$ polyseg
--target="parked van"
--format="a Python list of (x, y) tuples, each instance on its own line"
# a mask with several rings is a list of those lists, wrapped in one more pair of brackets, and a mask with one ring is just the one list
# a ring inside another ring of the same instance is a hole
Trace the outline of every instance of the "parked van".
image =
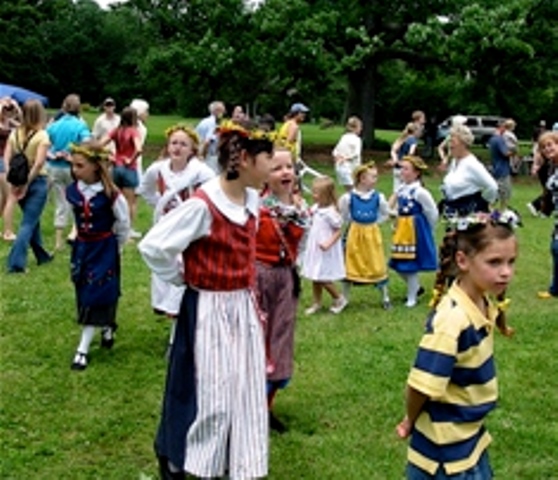
[[(468, 115), (463, 115), (466, 119), (464, 124), (469, 127), (475, 138), (475, 143), (485, 145), (491, 137), (496, 131), (498, 126), (505, 121), (505, 118), (496, 116)], [(440, 142), (448, 135), (450, 130), (452, 117), (449, 117), (438, 125), (437, 137), (437, 141)]]

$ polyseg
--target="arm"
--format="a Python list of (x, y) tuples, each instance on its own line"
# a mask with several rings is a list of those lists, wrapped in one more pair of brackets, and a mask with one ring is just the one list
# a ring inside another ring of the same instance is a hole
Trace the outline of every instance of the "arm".
[(442, 141), (438, 147), (437, 151), (439, 156), (441, 160), (439, 167), (440, 169), (445, 170), (449, 162), (449, 156), (445, 154), (448, 147), (449, 140), (449, 136)]
[(387, 163), (391, 166), (395, 166), (398, 162), (398, 152), (400, 148), (402, 143), (402, 139), (397, 139), (392, 145), (390, 153), (390, 159)]
[(437, 206), (432, 196), (429, 191), (424, 188), (418, 190), (416, 197), (416, 201), (422, 206), (424, 213), (431, 228), (434, 229), (439, 215)]
[(470, 167), (473, 181), (479, 188), (482, 192), (482, 196), (490, 203), (492, 203), (496, 200), (498, 193), (498, 188), (497, 183), (493, 177), (482, 163), (478, 159), (474, 162), (471, 162)]
[(414, 424), (429, 397), (409, 386), (407, 386), (406, 393), (406, 414), (403, 420), (397, 425), (396, 430), (398, 436), (403, 439), (407, 438), (411, 433)]
[(210, 233), (212, 218), (206, 203), (202, 199), (192, 198), (162, 217), (151, 229), (137, 246), (147, 266), (163, 280), (178, 285), (183, 285), (183, 280), (179, 258), (192, 242)]
[(161, 196), (157, 189), (157, 180), (159, 172), (160, 162), (156, 162), (151, 164), (142, 177), (138, 193), (150, 206), (154, 208), (159, 200)]
[(287, 138), (286, 136), (287, 141), (292, 143), (296, 143), (298, 139), (298, 135), (299, 127), (297, 123), (293, 121), (290, 124), (287, 131)]
[(115, 223), (113, 227), (113, 230), (117, 238), (120, 250), (128, 240), (130, 229), (130, 219), (128, 206), (127, 202), (122, 194), (118, 193), (113, 203), (112, 209), (115, 216)]
[(338, 202), (338, 206), (342, 219), (346, 222), (350, 220), (349, 204), (350, 202), (350, 193), (346, 193), (341, 196)]
[(319, 246), (321, 250), (325, 251), (329, 249), (341, 238), (342, 231), (339, 227), (327, 241), (323, 242), (320, 243)]

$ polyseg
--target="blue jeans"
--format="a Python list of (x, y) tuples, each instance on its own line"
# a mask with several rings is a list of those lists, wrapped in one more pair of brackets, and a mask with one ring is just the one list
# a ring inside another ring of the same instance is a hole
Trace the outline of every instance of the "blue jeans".
[(40, 218), (46, 204), (47, 198), (47, 180), (46, 176), (37, 176), (28, 187), (25, 197), (18, 202), (23, 214), (17, 235), (9, 254), (7, 263), (9, 272), (24, 272), (27, 262), (27, 255), (28, 249), (30, 246), (39, 264), (46, 263), (53, 258), (43, 247), (40, 230)]
[(551, 253), (553, 266), (552, 271), (552, 276), (551, 283), (549, 288), (549, 292), (554, 296), (558, 296), (558, 231), (552, 235), (551, 246)]
[(491, 480), (493, 476), (492, 470), (490, 465), (487, 451), (485, 450), (479, 459), (478, 463), (473, 467), (466, 471), (451, 475), (446, 474), (442, 466), (438, 470), (433, 476), (423, 470), (412, 464), (407, 464), (406, 473), (407, 480)]

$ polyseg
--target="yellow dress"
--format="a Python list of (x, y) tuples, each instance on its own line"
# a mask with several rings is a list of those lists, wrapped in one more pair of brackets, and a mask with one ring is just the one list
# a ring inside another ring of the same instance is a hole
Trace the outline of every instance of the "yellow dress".
[(345, 261), (346, 265), (346, 279), (356, 283), (376, 284), (385, 282), (388, 276), (381, 231), (377, 221), (379, 213), (379, 195), (376, 191), (369, 199), (363, 199), (352, 193), (349, 208), (351, 220), (346, 241)]

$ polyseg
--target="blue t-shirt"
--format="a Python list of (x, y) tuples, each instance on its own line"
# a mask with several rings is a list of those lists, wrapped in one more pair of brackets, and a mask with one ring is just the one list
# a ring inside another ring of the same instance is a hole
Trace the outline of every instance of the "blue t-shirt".
[[(57, 120), (50, 124), (46, 130), (50, 138), (51, 143), (50, 152), (54, 154), (58, 152), (69, 152), (70, 144), (79, 144), (91, 138), (91, 133), (89, 128), (85, 122), (80, 118), (74, 115), (69, 114), (65, 114)], [(69, 163), (62, 160), (48, 160), (51, 164), (70, 168)]]
[(511, 169), (509, 155), (510, 151), (506, 144), (504, 137), (500, 134), (496, 134), (491, 137), (488, 144), (492, 162), (492, 173), (495, 179), (499, 179), (511, 175)]

